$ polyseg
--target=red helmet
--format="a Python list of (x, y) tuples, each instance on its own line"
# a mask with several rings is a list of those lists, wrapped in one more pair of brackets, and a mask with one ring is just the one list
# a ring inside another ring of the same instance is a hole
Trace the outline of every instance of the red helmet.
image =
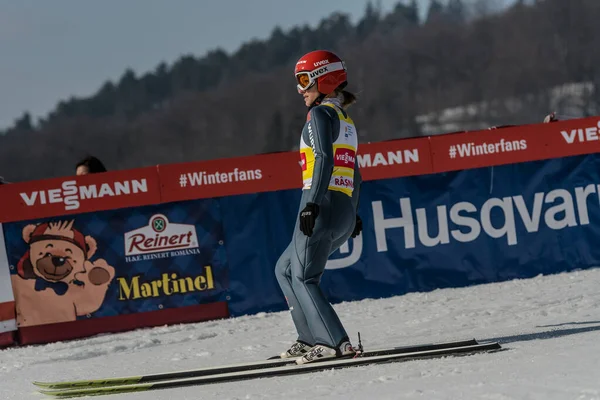
[(321, 50), (306, 53), (296, 64), (295, 73), (298, 91), (306, 91), (317, 82), (318, 91), (324, 95), (328, 95), (342, 85), (342, 89), (346, 85), (347, 81), (347, 76), (345, 64), (337, 55), (329, 51)]

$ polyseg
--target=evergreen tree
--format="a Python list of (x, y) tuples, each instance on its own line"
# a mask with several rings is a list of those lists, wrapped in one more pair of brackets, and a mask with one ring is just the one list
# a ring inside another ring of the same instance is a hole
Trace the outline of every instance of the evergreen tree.
[(463, 0), (449, 0), (446, 9), (446, 14), (449, 20), (455, 22), (460, 23), (464, 21), (465, 19), (466, 8), (464, 4)]
[(432, 22), (439, 18), (443, 17), (444, 11), (444, 7), (442, 3), (438, 0), (431, 0), (430, 3), (425, 21), (428, 23)]
[(369, 0), (366, 6), (364, 17), (359, 22), (356, 28), (357, 35), (361, 38), (367, 37), (376, 27), (380, 21), (380, 9), (373, 5), (372, 1)]
[(15, 120), (14, 127), (15, 130), (20, 132), (25, 131), (29, 131), (33, 130), (33, 126), (31, 120), (31, 116), (29, 112), (25, 112), (21, 117)]

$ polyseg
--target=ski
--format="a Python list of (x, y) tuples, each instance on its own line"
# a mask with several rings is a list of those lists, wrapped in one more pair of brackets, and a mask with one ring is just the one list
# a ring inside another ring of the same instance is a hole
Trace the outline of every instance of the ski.
[(428, 358), (437, 358), (469, 354), (480, 352), (499, 350), (501, 346), (496, 342), (421, 351), (415, 351), (406, 353), (377, 355), (317, 362), (301, 365), (293, 364), (255, 370), (249, 370), (205, 376), (168, 380), (151, 383), (144, 383), (127, 385), (59, 390), (40, 390), (41, 393), (58, 398), (69, 398), (85, 396), (94, 396), (182, 387), (196, 385), (202, 385), (270, 377), (306, 373), (324, 370), (345, 368), (373, 364), (396, 362)]
[[(295, 359), (289, 359), (273, 358), (268, 360), (210, 367), (196, 369), (126, 377), (54, 382), (32, 382), (36, 386), (47, 389), (66, 389), (89, 388), (108, 386), (114, 386), (149, 383), (166, 380), (208, 376), (218, 374), (239, 372), (243, 371), (276, 367), (295, 363)], [(367, 351), (363, 351), (361, 357), (408, 353), (431, 350), (435, 350), (473, 345), (479, 344), (475, 339), (465, 340), (398, 347)]]

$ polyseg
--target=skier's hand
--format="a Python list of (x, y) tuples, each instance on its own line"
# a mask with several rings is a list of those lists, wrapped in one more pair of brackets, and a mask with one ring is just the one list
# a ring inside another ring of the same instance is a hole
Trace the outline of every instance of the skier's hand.
[(353, 238), (354, 238), (359, 235), (362, 231), (363, 225), (362, 227), (362, 222), (361, 218), (360, 218), (357, 213), (356, 218), (356, 222), (355, 227), (351, 236)]
[(305, 207), (300, 214), (300, 229), (305, 235), (310, 237), (312, 235), (316, 220), (318, 216), (319, 212), (319, 206), (314, 203), (307, 203)]

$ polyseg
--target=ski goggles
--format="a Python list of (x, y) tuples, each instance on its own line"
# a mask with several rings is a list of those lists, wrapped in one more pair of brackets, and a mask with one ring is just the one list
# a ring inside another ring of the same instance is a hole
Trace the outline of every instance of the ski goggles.
[(337, 63), (326, 64), (319, 67), (312, 71), (305, 71), (299, 72), (295, 75), (297, 82), (297, 89), (300, 91), (305, 91), (311, 88), (316, 82), (318, 78), (331, 72), (337, 71), (345, 69), (343, 62), (335, 62)]

